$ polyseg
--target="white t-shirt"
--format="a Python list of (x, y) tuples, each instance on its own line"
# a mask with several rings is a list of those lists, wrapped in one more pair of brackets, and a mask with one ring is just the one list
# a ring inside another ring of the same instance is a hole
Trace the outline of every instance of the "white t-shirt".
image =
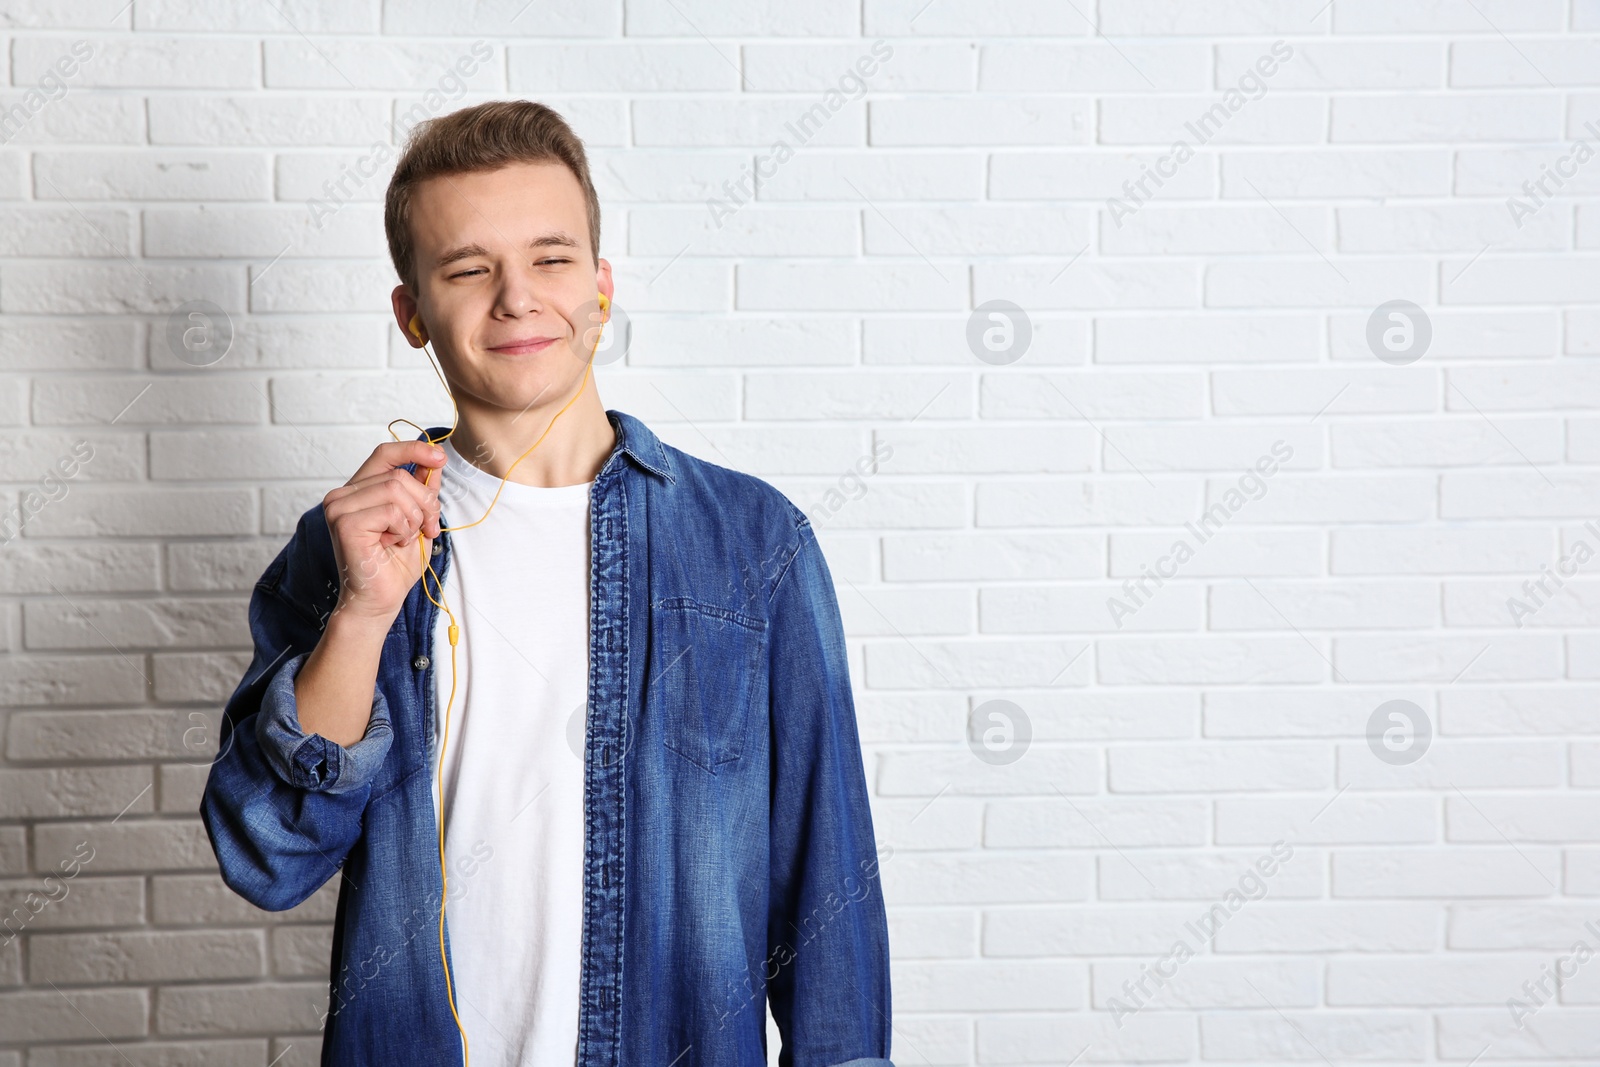
[[(589, 483), (545, 489), (508, 481), (486, 522), (452, 534), (452, 556), (443, 596), (460, 628), (456, 659), (458, 679), (443, 759), (447, 880), (446, 920), (456, 1003), (474, 1067), (538, 1067), (576, 1063), (583, 896), (584, 816), (583, 785), (588, 659), (590, 550)], [(446, 441), (447, 460), (439, 490), (446, 524), (465, 525), (483, 516), (501, 482), (468, 462)], [(451, 684), (448, 616), (438, 611), (432, 656), (436, 685), (436, 741), (443, 738), (443, 718)], [(438, 766), (431, 791), (438, 816)]]

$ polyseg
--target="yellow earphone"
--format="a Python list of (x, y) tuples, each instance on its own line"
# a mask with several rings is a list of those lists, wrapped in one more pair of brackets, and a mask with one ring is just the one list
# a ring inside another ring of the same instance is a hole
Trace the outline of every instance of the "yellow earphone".
[[(455, 1004), (448, 958), (445, 952), (443, 932), (448, 886), (445, 855), (443, 782), (442, 777), (444, 754), (448, 741), (450, 713), (457, 687), (457, 651), (459, 628), (452, 610), (443, 601), (444, 595), (441, 581), (431, 565), (426, 538), (419, 535), (417, 540), (424, 573), (421, 580), (424, 593), (433, 604), (445, 612), (449, 620), (447, 631), (451, 652), (452, 683), (445, 711), (439, 755), (439, 852), (442, 888), (438, 927), (439, 947), (451, 1009), (463, 1041), (464, 1067), (470, 1067), (470, 1054), (466, 1035)], [(598, 330), (586, 363), (584, 380), (574, 394), (552, 418), (550, 423), (532, 446), (511, 464), (483, 516), (471, 523), (440, 528), (440, 534), (466, 529), (483, 522), (495, 506), (512, 470), (539, 445), (559, 418), (585, 389), (603, 329)], [(436, 439), (427, 435), (427, 431), (406, 419), (394, 419), (387, 428), (395, 440), (401, 440), (392, 428), (397, 423), (405, 423), (420, 431), (430, 444), (436, 445), (452, 436), (459, 422), (459, 410), (449, 386), (432, 354), (428, 352), (430, 361), (452, 402), (453, 416), (451, 430)], [(408, 331), (426, 348), (428, 337), (418, 312), (408, 321)], [(597, 293), (602, 327), (608, 320), (610, 300), (604, 293)], [(428, 591), (427, 575), (432, 575), (439, 599)], [(430, 467), (422, 479), (425, 486), (435, 471)]]

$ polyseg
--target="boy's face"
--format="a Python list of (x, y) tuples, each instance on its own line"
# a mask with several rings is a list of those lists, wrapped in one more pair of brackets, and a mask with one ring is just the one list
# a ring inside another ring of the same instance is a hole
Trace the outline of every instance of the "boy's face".
[(391, 296), (402, 330), (417, 311), (462, 408), (497, 408), (519, 413), (535, 406), (564, 404), (578, 387), (600, 323), (596, 293), (613, 294), (609, 262), (595, 262), (589, 241), (585, 201), (575, 176), (558, 163), (516, 163), (491, 171), (440, 176), (421, 183), (414, 192), (411, 221), (418, 292), (399, 285)]

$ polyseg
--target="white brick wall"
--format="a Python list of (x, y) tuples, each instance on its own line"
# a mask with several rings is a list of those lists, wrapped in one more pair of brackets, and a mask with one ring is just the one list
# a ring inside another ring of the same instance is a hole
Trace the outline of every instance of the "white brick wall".
[[(8, 913), (93, 846), (68, 892), (0, 946), (0, 1067), (316, 1064), (335, 883), (285, 915), (262, 914), (223, 888), (195, 811), (219, 707), (247, 664), (246, 595), (299, 516), (382, 439), (386, 420), (448, 421), (438, 384), (392, 325), (380, 208), (399, 123), (497, 97), (535, 97), (561, 109), (588, 143), (605, 211), (602, 245), (635, 332), (628, 361), (598, 370), (601, 395), (691, 453), (767, 477), (813, 514), (840, 589), (890, 911), (897, 1064), (1595, 1063), (1599, 1060), (1600, 816), (1600, 157), (1600, 69), (1600, 2), (1587, 0), (862, 0), (444, 4), (427, 0), (0, 0), (0, 500), (12, 538), (0, 546), (0, 899)], [(215, 366), (192, 367), (166, 341), (174, 309), (199, 299), (227, 310), (235, 340)], [(1432, 343), (1411, 363), (1370, 345), (1375, 309), (1397, 299), (1422, 307)], [(993, 299), (1024, 309), (1032, 344), (1010, 363), (968, 342), (997, 323), (973, 311)], [(1386, 749), (1380, 706), (1400, 700), (1424, 716), (1407, 749)], [(1008, 750), (983, 747), (993, 700), (1020, 707)], [(862, 91), (846, 77), (862, 58), (879, 64)]]

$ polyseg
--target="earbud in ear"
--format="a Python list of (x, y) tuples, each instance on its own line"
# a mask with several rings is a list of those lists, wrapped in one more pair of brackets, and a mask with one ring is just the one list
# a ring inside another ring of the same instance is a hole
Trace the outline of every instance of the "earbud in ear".
[(603, 292), (597, 294), (599, 307), (603, 314), (608, 312), (611, 301)]
[(425, 329), (420, 318), (420, 314), (414, 314), (408, 324), (408, 330), (416, 337), (419, 342), (426, 343), (427, 338)]

